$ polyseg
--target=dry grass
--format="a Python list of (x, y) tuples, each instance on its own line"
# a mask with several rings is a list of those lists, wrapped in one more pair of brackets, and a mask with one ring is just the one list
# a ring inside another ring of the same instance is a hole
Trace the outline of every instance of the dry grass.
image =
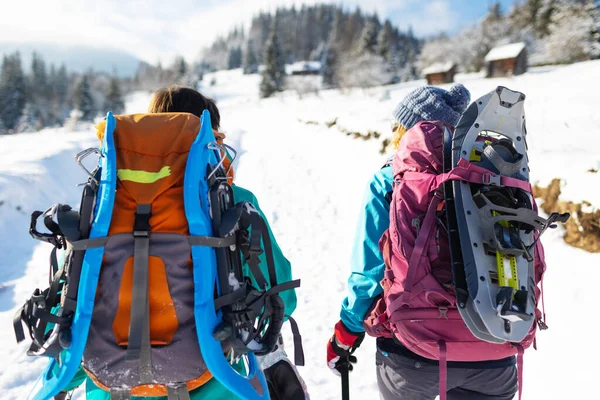
[(600, 210), (593, 210), (589, 212), (582, 210), (591, 208), (591, 204), (587, 202), (577, 203), (559, 200), (561, 179), (553, 179), (549, 186), (544, 188), (537, 185), (534, 186), (534, 196), (543, 200), (541, 207), (546, 213), (557, 212), (561, 213), (568, 212), (572, 215), (565, 225), (566, 232), (564, 238), (565, 242), (572, 246), (580, 248), (590, 252), (600, 252)]

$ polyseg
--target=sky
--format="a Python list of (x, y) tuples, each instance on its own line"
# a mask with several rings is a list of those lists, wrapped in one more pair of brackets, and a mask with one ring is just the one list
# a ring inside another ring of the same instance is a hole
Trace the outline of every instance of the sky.
[[(211, 44), (217, 35), (225, 34), (235, 25), (243, 24), (247, 27), (252, 16), (260, 11), (274, 10), (277, 6), (323, 3), (317, 0), (89, 0), (0, 0), (0, 43), (24, 43), (40, 45), (47, 44), (66, 46), (80, 45), (125, 51), (149, 63), (168, 62), (178, 55), (182, 55), (190, 61), (198, 57), (202, 48)], [(426, 36), (442, 32), (453, 33), (483, 16), (492, 0), (340, 0), (333, 2), (352, 10), (359, 5), (366, 12), (376, 11), (381, 18), (388, 18), (402, 29), (407, 29), (410, 25), (417, 36)], [(501, 0), (504, 9), (508, 10), (516, 0)]]

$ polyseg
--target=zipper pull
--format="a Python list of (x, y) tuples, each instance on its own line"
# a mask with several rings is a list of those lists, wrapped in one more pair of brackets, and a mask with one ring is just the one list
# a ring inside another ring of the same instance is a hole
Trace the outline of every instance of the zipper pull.
[(417, 229), (416, 230), (417, 235), (419, 234), (420, 228), (420, 224), (421, 222), (419, 217), (412, 219), (412, 226)]

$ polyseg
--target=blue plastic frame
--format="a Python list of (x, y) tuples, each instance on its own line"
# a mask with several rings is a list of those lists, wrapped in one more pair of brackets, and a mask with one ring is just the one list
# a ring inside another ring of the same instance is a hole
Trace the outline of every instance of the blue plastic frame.
[[(43, 374), (41, 384), (35, 387), (28, 399), (35, 400), (50, 400), (69, 384), (79, 369), (86, 344), (89, 331), (100, 270), (104, 251), (104, 246), (87, 250), (83, 260), (79, 286), (76, 310), (71, 328), (72, 336), (71, 346), (61, 353), (62, 364), (58, 365), (57, 361), (52, 358)], [(106, 118), (106, 124), (99, 162), (101, 169), (101, 178), (96, 203), (93, 222), (89, 238), (107, 237), (110, 225), (115, 197), (117, 172), (116, 157), (113, 134), (116, 124), (116, 120), (110, 111)]]
[[(208, 368), (216, 379), (234, 393), (241, 398), (251, 400), (270, 400), (267, 383), (263, 373), (254, 354), (248, 356), (249, 371), (247, 376), (241, 376), (234, 370), (223, 353), (221, 343), (213, 338), (212, 334), (216, 327), (222, 322), (221, 313), (216, 313), (214, 303), (214, 290), (216, 285), (220, 296), (221, 292), (217, 284), (217, 270), (216, 253), (214, 249), (206, 246), (192, 246), (192, 252), (195, 292), (195, 313), (196, 325), (205, 329), (197, 329), (199, 343), (204, 360)], [(206, 177), (208, 165), (216, 165), (218, 161), (214, 150), (209, 149), (209, 145), (214, 139), (209, 112), (205, 109), (201, 118), (201, 127), (199, 133), (191, 147), (186, 167), (184, 182), (184, 198), (185, 210), (191, 235), (206, 236), (213, 236), (211, 220), (210, 216), (209, 189)]]

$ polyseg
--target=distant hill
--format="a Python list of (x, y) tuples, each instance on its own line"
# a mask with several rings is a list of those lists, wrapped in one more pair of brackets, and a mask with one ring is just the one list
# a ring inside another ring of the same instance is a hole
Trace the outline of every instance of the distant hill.
[(32, 54), (34, 51), (40, 54), (48, 66), (54, 63), (57, 67), (64, 62), (69, 71), (76, 72), (83, 72), (91, 68), (97, 72), (102, 72), (111, 73), (115, 69), (120, 77), (130, 77), (134, 75), (141, 61), (140, 59), (133, 55), (119, 50), (79, 45), (63, 45), (47, 43), (4, 43), (0, 42), (0, 55), (20, 51), (23, 63), (23, 68), (27, 71), (30, 67)]

